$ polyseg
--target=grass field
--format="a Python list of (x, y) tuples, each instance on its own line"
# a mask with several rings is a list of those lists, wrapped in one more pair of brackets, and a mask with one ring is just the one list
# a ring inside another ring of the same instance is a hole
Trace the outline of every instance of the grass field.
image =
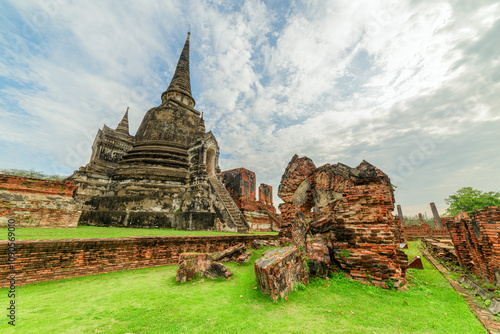
[[(487, 333), (481, 324), (471, 312), (461, 296), (456, 293), (443, 276), (423, 258), (424, 270), (409, 269), (410, 288), (406, 291), (393, 291), (365, 285), (345, 278), (342, 274), (336, 275), (327, 281), (317, 280), (307, 286), (305, 290), (292, 293), (288, 301), (272, 302), (253, 287), (257, 286), (253, 265), (239, 266), (233, 263), (227, 264), (234, 275), (227, 281), (221, 280), (179, 284), (175, 282), (176, 266), (170, 266), (113, 273), (87, 277), (42, 283), (17, 288), (17, 318), (15, 330), (9, 327), (5, 315), (0, 326), (0, 332), (5, 333), (241, 333), (446, 333)], [(408, 251), (410, 257), (419, 254), (416, 243), (412, 242)], [(252, 263), (263, 252), (258, 250), (252, 258)], [(0, 295), (7, 295), (7, 289), (0, 289)], [(2, 302), (6, 309), (8, 301), (6, 297)]]
[[(16, 239), (21, 240), (44, 239), (61, 239), (84, 238), (116, 238), (136, 236), (153, 236), (176, 235), (235, 235), (239, 233), (223, 232), (201, 231), (188, 231), (169, 229), (151, 229), (131, 228), (109, 227), (79, 226), (77, 228), (67, 229), (28, 228), (16, 228)], [(278, 234), (278, 232), (250, 232), (250, 234)], [(5, 234), (7, 234), (7, 229), (4, 229)]]

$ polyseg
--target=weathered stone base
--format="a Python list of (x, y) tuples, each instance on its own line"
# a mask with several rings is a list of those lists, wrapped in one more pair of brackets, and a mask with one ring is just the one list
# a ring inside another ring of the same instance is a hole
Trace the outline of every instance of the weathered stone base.
[(98, 211), (88, 210), (84, 210), (81, 215), (79, 225), (118, 227), (145, 228), (163, 228), (183, 230), (215, 230), (215, 213), (207, 212), (161, 212), (155, 211), (151, 212), (145, 211), (112, 211), (102, 210)]
[(213, 254), (212, 258), (213, 258), (214, 261), (227, 262), (232, 262), (236, 261), (238, 257), (246, 251), (246, 246), (242, 243), (236, 245), (217, 253)]
[(287, 299), (287, 295), (292, 291), (297, 288), (300, 283), (308, 284), (308, 274), (303, 260), (300, 255), (298, 248), (290, 247), (268, 250), (263, 256), (255, 262), (255, 270), (260, 289), (264, 295), (268, 295), (276, 302), (279, 297)]
[(197, 274), (201, 275), (203, 273), (208, 269), (212, 263), (212, 259), (211, 254), (189, 253), (180, 254), (176, 280), (182, 283), (191, 280), (195, 278)]
[(212, 254), (202, 253), (184, 253), (180, 255), (176, 279), (177, 281), (182, 283), (193, 279), (197, 276), (202, 277), (206, 277), (211, 279), (215, 279), (219, 277), (229, 278), (233, 273), (225, 266), (218, 262), (213, 262)]

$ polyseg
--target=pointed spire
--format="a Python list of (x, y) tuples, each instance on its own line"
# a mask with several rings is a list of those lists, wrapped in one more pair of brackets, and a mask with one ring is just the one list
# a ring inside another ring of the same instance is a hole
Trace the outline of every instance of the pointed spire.
[(165, 102), (167, 99), (172, 98), (181, 102), (193, 108), (194, 108), (195, 102), (191, 94), (190, 78), (189, 67), (189, 44), (190, 32), (188, 32), (187, 38), (179, 59), (174, 75), (170, 84), (168, 88), (162, 95), (162, 102)]
[(116, 129), (117, 132), (127, 134), (125, 135), (129, 135), (129, 131), (128, 112), (129, 108), (128, 106), (126, 112), (121, 121), (118, 125)]

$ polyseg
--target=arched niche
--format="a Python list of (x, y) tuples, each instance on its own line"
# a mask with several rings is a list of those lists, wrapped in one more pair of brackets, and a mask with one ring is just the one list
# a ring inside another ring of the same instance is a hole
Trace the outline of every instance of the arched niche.
[(216, 153), (214, 149), (213, 148), (209, 148), (207, 151), (206, 156), (206, 164), (207, 172), (211, 178), (216, 176)]

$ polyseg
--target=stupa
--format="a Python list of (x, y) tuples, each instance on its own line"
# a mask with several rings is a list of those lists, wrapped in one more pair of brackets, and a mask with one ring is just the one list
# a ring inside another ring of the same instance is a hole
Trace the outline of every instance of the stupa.
[(170, 228), (194, 230), (213, 230), (247, 232), (250, 227), (221, 182), (222, 177), (219, 165), (219, 146), (212, 132), (206, 132), (202, 113), (195, 109), (195, 101), (191, 92), (189, 65), (189, 46), (190, 32), (187, 37), (172, 80), (166, 91), (161, 96), (161, 104), (147, 111), (135, 136), (130, 136), (128, 129), (128, 110), (115, 131), (106, 126), (100, 130), (92, 147), (92, 154), (89, 164), (81, 168), (70, 177), (78, 186), (74, 197), (80, 200), (82, 207), (81, 225), (137, 227), (156, 228)]

